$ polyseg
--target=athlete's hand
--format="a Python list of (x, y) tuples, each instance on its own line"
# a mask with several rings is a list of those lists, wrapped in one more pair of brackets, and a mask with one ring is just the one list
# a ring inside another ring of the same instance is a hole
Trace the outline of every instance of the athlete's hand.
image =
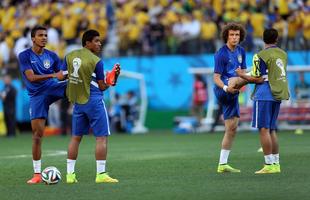
[(106, 84), (110, 86), (115, 86), (117, 82), (117, 80), (121, 70), (120, 65), (119, 63), (116, 63), (111, 71), (112, 72), (107, 72), (106, 77)]
[(244, 73), (244, 72), (239, 66), (235, 71), (238, 76), (241, 77)]
[(63, 71), (59, 70), (61, 71), (59, 71), (53, 75), (55, 75), (55, 79), (56, 77), (59, 81), (60, 79), (60, 81), (65, 79), (65, 75), (64, 75)]
[(227, 93), (229, 93), (234, 94), (238, 92), (239, 90), (230, 86), (228, 86), (227, 89)]

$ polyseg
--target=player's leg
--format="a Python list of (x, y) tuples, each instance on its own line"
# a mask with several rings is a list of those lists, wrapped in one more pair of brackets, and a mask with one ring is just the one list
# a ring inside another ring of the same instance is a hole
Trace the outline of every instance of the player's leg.
[(67, 169), (66, 182), (70, 184), (75, 183), (79, 182), (78, 181), (76, 177), (75, 168), (76, 160), (78, 156), (79, 145), (82, 139), (83, 135), (84, 134), (88, 133), (90, 126), (89, 127), (89, 122), (87, 116), (83, 111), (83, 105), (75, 105), (74, 108), (72, 118), (72, 135), (68, 148), (67, 165)]
[(272, 152), (274, 168), (275, 168), (276, 172), (280, 173), (281, 172), (279, 158), (279, 147), (277, 135), (276, 130), (276, 124), (278, 116), (280, 109), (280, 102), (273, 102), (272, 110), (273, 112), (271, 124), (271, 134), (272, 148)]
[(226, 102), (222, 104), (223, 114), (224, 119), (225, 123), (225, 133), (222, 141), (221, 150), (218, 168), (217, 172), (221, 173), (224, 172), (240, 172), (240, 170), (239, 169), (235, 169), (228, 165), (228, 160), (231, 149), (237, 130), (239, 119), (240, 114), (239, 110), (238, 97), (237, 95), (231, 96), (227, 96)]
[(76, 160), (78, 155), (79, 145), (82, 139), (82, 136), (72, 136), (68, 147), (67, 164), (67, 171), (66, 182), (69, 183), (74, 183), (78, 182), (76, 177), (75, 170), (75, 166)]
[(111, 177), (110, 177), (106, 171), (106, 167), (107, 149), (107, 137), (105, 136), (99, 136), (101, 137), (96, 137), (96, 146), (95, 155), (96, 159), (97, 173), (95, 182), (98, 183), (117, 183), (118, 181), (118, 180)]
[(38, 96), (35, 96), (30, 98), (30, 115), (32, 131), (32, 152), (33, 164), (34, 174), (33, 178), (26, 182), (30, 184), (40, 183), (41, 181), (41, 147), (42, 139), (46, 121), (46, 119), (48, 115), (48, 110), (49, 106), (46, 102), (46, 96), (42, 95)]
[(264, 167), (260, 170), (255, 172), (257, 174), (275, 173), (274, 171), (273, 162), (272, 147), (272, 143), (270, 131), (272, 115), (271, 116), (272, 102), (270, 101), (255, 101), (256, 104), (254, 108), (256, 111), (256, 123), (260, 133), (260, 138), (261, 146), (263, 150), (265, 163)]
[(225, 172), (240, 172), (240, 170), (234, 168), (229, 165), (228, 164), (228, 160), (229, 156), (232, 146), (237, 130), (238, 123), (239, 119), (238, 117), (233, 117), (233, 118), (225, 120), (225, 133), (222, 141), (220, 157), (219, 162), (218, 170), (216, 170), (220, 173)]
[(92, 100), (92, 102), (90, 102), (90, 108), (92, 108), (88, 110), (88, 117), (90, 120), (91, 127), (96, 138), (96, 146), (95, 155), (96, 159), (97, 173), (95, 182), (98, 183), (114, 183), (118, 182), (118, 180), (110, 177), (106, 171), (107, 146), (107, 138), (110, 134), (108, 116), (105, 106), (104, 102), (100, 99), (95, 99), (97, 100)]
[(266, 128), (260, 128), (260, 140), (264, 155), (264, 158), (265, 162), (264, 167), (260, 170), (256, 171), (255, 174), (262, 174), (275, 173), (273, 163), (272, 147), (272, 143), (270, 133), (270, 129)]
[(40, 183), (41, 181), (41, 146), (44, 129), (46, 120), (44, 119), (33, 119), (32, 121), (31, 119), (32, 135), (32, 151), (33, 165), (34, 173), (33, 177), (29, 180), (26, 182), (29, 184), (33, 184)]
[(277, 135), (275, 130), (273, 130), (272, 129), (270, 137), (271, 135), (272, 147), (272, 152), (274, 168), (275, 168), (276, 172), (280, 173), (281, 171), (279, 157), (280, 157), (279, 154), (279, 148)]

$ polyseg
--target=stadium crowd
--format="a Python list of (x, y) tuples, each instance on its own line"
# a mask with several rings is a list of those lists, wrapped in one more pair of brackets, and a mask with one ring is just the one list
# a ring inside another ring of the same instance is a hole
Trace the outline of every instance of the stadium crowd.
[(261, 37), (265, 27), (274, 27), (279, 31), (280, 37), (279, 45), (286, 50), (306, 50), (310, 48), (310, 0), (86, 0), (67, 0), (63, 1), (45, 0), (29, 0), (25, 1), (19, 0), (3, 0), (0, 4), (0, 67), (7, 66), (17, 68), (16, 57), (21, 51), (31, 46), (29, 30), (37, 24), (45, 25), (48, 29), (48, 44), (47, 48), (57, 52), (60, 58), (64, 58), (65, 54), (78, 47), (81, 35), (85, 30), (90, 28), (98, 30), (104, 42), (103, 55), (108, 56), (152, 55), (169, 54), (186, 54), (213, 53), (222, 45), (219, 30), (224, 23), (231, 21), (236, 21), (245, 25), (248, 34), (242, 45), (249, 51), (256, 51), (262, 48), (263, 44)]

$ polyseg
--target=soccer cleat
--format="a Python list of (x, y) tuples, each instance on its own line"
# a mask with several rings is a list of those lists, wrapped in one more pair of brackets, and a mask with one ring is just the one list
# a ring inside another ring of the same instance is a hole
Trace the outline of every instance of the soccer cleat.
[(79, 182), (78, 181), (76, 178), (76, 174), (74, 173), (70, 173), (72, 174), (67, 174), (66, 177), (66, 183), (71, 184)]
[(97, 173), (95, 182), (98, 183), (116, 183), (120, 182), (116, 179), (112, 178), (107, 174), (109, 173), (101, 173), (103, 174), (98, 174)]
[(29, 184), (37, 184), (42, 182), (41, 175), (40, 173), (35, 173), (31, 179), (26, 182)]
[(261, 146), (257, 151), (258, 152), (263, 152), (263, 150)]
[(112, 72), (107, 72), (105, 81), (107, 85), (111, 86), (115, 86), (120, 72), (120, 66), (117, 62), (117, 64), (115, 64), (112, 70), (110, 71)]
[(255, 174), (266, 174), (277, 173), (279, 172), (275, 169), (274, 165), (264, 165), (264, 167), (260, 170), (255, 172)]
[(236, 169), (232, 167), (227, 164), (222, 164), (224, 165), (219, 164), (218, 167), (217, 172), (220, 173), (227, 173), (225, 172), (232, 173), (240, 173), (241, 171), (242, 170)]
[(273, 165), (275, 173), (280, 173), (281, 171), (280, 164), (278, 163), (274, 163)]

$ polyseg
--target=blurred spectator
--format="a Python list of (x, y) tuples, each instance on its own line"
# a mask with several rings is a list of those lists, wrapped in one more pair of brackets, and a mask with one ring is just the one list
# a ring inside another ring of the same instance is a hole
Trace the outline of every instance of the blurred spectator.
[[(124, 1), (100, 0), (88, 1), (84, 0), (68, 1), (3, 1), (0, 5), (0, 35), (5, 34), (6, 44), (10, 50), (0, 52), (3, 61), (15, 46), (15, 54), (21, 51), (20, 46), (25, 48), (25, 40), (24, 36), (27, 31), (27, 27), (31, 28), (36, 25), (45, 23), (49, 24), (49, 44), (59, 49), (57, 44), (64, 39), (66, 48), (77, 47), (81, 33), (87, 29), (95, 29), (99, 30), (104, 45), (105, 55), (114, 56), (125, 55), (175, 54), (196, 54), (202, 52), (213, 53), (214, 43), (219, 42), (219, 35), (215, 32), (214, 23), (219, 29), (222, 24), (233, 21), (243, 23), (252, 33), (243, 45), (247, 50), (256, 51), (264, 48), (261, 38), (264, 27), (276, 27), (283, 39), (281, 46), (286, 46), (292, 50), (308, 50), (310, 45), (309, 22), (309, 0), (276, 0), (271, 1), (263, 0), (258, 1), (252, 0), (248, 1), (242, 0), (195, 1), (159, 0), (142, 1), (138, 0)], [(206, 25), (210, 28), (206, 32)], [(202, 39), (203, 44), (198, 40)]]
[(253, 33), (254, 29), (251, 23), (250, 22), (249, 18), (245, 24), (245, 28), (247, 33), (245, 39), (240, 45), (244, 47), (246, 51), (253, 51), (254, 47), (253, 38)]
[(199, 41), (199, 36), (201, 28), (201, 24), (197, 19), (196, 20), (192, 14), (187, 14), (182, 25), (181, 34), (182, 32), (181, 36), (180, 53), (185, 54), (192, 54), (190, 53), (197, 54), (199, 51)]
[(5, 39), (6, 35), (5, 33), (0, 31), (0, 69), (4, 65), (8, 63), (10, 58), (10, 49)]
[(296, 96), (297, 100), (306, 100), (308, 101), (310, 97), (310, 84), (305, 81), (304, 73), (302, 72), (300, 72), (299, 75), (299, 82), (296, 84), (295, 89)]
[(151, 19), (150, 28), (150, 42), (153, 54), (164, 54), (166, 53), (166, 49), (165, 32), (165, 28), (161, 20), (161, 15), (159, 15)]
[(48, 49), (55, 50), (56, 50), (60, 42), (60, 37), (58, 32), (57, 29), (52, 26), (51, 27), (51, 22), (49, 18), (45, 23), (45, 27), (47, 28), (48, 40), (48, 45), (50, 45), (50, 48)]
[(206, 16), (205, 21), (204, 19), (201, 25), (201, 31), (200, 35), (202, 42), (202, 52), (209, 53), (214, 53), (216, 50), (216, 43), (215, 45), (216, 40), (214, 38), (218, 37), (217, 36), (218, 31), (216, 23), (213, 21), (212, 21), (210, 16)]
[(285, 47), (285, 49), (291, 50), (300, 49), (300, 44), (299, 46), (301, 34), (300, 33), (302, 26), (301, 22), (301, 18), (299, 17), (299, 13), (296, 9), (296, 11), (292, 11), (294, 12), (289, 16), (287, 20), (288, 26), (288, 32), (287, 39)]
[(109, 113), (111, 129), (116, 132), (121, 133), (121, 132), (125, 132), (125, 125), (122, 125), (121, 116), (122, 118), (122, 110), (120, 102), (120, 97), (118, 93), (116, 93), (114, 99), (114, 101), (110, 108)]
[(138, 117), (138, 100), (136, 95), (134, 91), (128, 91), (125, 96), (121, 99), (120, 104), (122, 109), (121, 114), (121, 124), (122, 130), (124, 130), (127, 132), (131, 132), (132, 128), (133, 128)]
[(17, 58), (19, 54), (19, 53), (30, 47), (32, 43), (31, 44), (30, 34), (30, 30), (29, 28), (25, 28), (23, 32), (22, 38), (21, 36), (16, 42), (14, 48), (14, 53)]
[(278, 46), (283, 49), (285, 48), (284, 46), (286, 39), (288, 30), (287, 29), (287, 24), (285, 20), (278, 14), (276, 16), (276, 21), (273, 23), (272, 28), (276, 29), (278, 32), (278, 39), (277, 46)]
[(6, 127), (7, 131), (7, 135), (8, 137), (12, 137), (16, 136), (16, 119), (15, 115), (16, 111), (16, 90), (13, 86), (11, 82), (11, 76), (7, 74), (5, 74), (3, 79), (4, 83), (5, 84), (4, 89), (1, 93), (1, 97), (3, 101), (4, 117)]
[(60, 100), (55, 102), (49, 106), (48, 117), (47, 122), (48, 120), (48, 126), (52, 128), (61, 128), (60, 107)]
[(195, 77), (193, 91), (192, 110), (192, 115), (196, 117), (199, 123), (201, 122), (201, 119), (203, 119), (205, 112), (205, 104), (207, 100), (207, 85), (202, 75), (196, 74), (195, 73)]
[(253, 34), (253, 41), (256, 48), (254, 51), (258, 51), (264, 48), (264, 43), (261, 38), (263, 33), (266, 21), (266, 16), (262, 13), (262, 9), (260, 8), (256, 8), (254, 12), (254, 13), (251, 14), (250, 20), (251, 24), (254, 29)]
[[(305, 49), (308, 50), (310, 49), (310, 5), (307, 6), (309, 7), (305, 7), (304, 10), (303, 15), (304, 13), (303, 24), (303, 35), (305, 43)], [(307, 4), (310, 4), (310, 0), (309, 3)]]

